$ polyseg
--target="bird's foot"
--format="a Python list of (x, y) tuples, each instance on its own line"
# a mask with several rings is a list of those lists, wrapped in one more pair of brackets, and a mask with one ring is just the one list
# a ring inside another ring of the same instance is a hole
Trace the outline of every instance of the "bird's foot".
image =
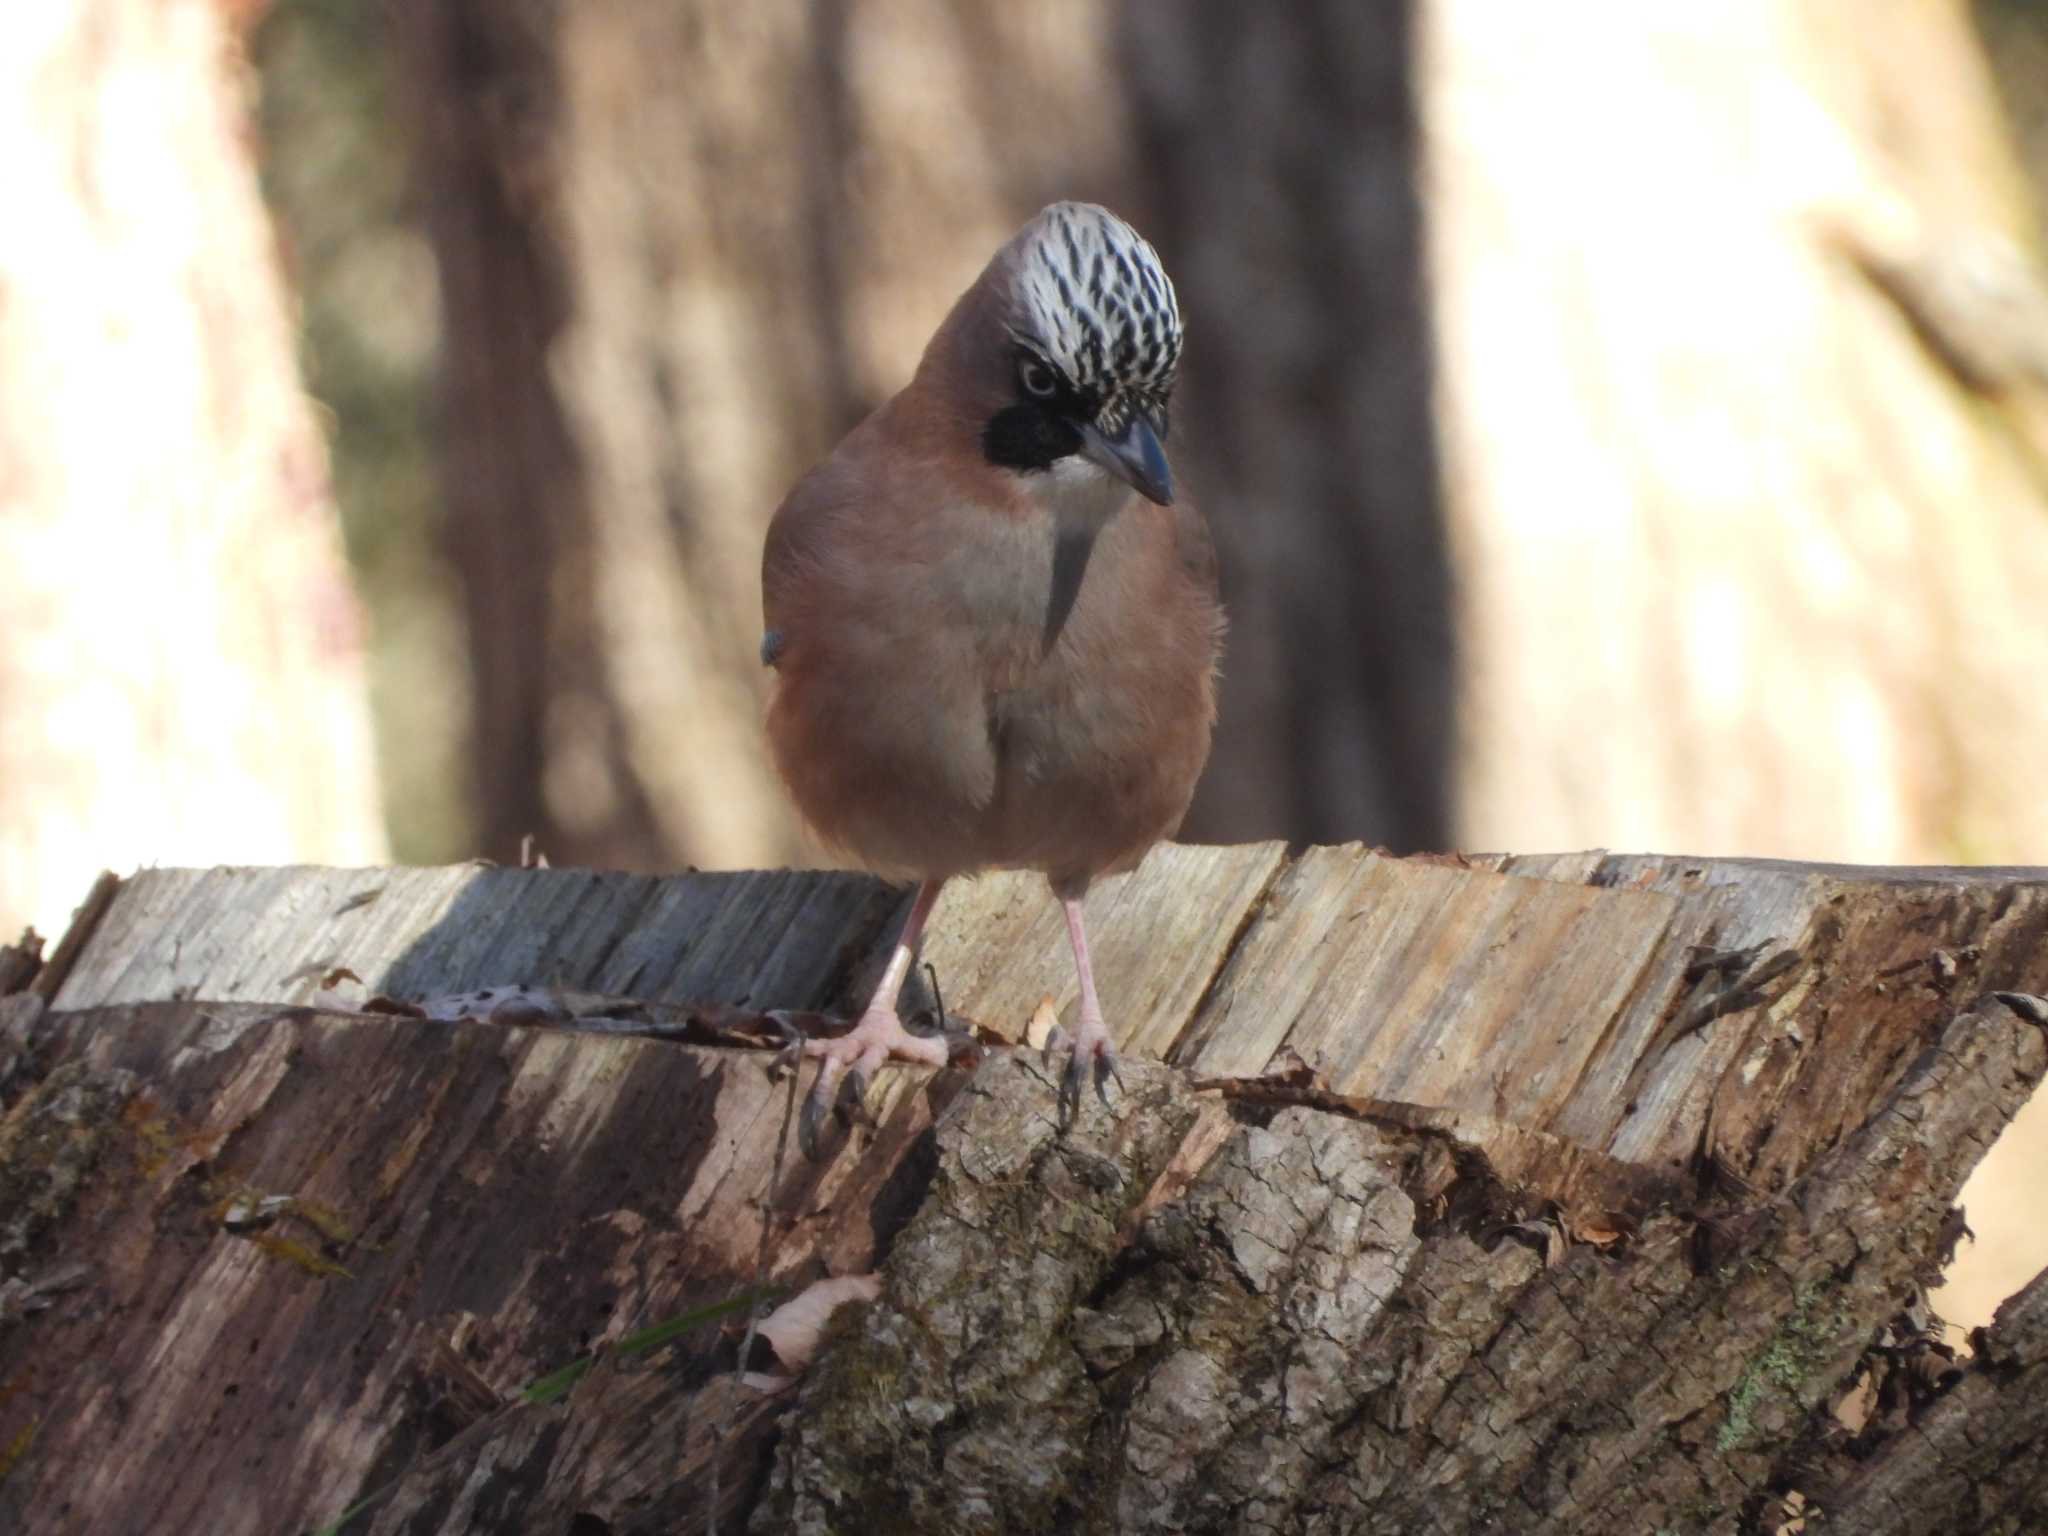
[[(1063, 1131), (1077, 1115), (1085, 1081), (1092, 1075), (1096, 1094), (1106, 1108), (1111, 1104), (1107, 1083), (1114, 1079), (1120, 1094), (1127, 1092), (1118, 1071), (1116, 1054), (1106, 1028), (1101, 1021), (1084, 1018), (1080, 1023), (1067, 1068), (1062, 1075), (1057, 1100), (1058, 1125)], [(1060, 1046), (1066, 1043), (1065, 1032), (1055, 1027), (1046, 1039), (1042, 1058), (1046, 1067), (1050, 1068)]]
[(798, 1142), (807, 1157), (816, 1158), (819, 1135), (827, 1116), (837, 1110), (852, 1119), (864, 1119), (867, 1083), (875, 1070), (889, 1059), (942, 1067), (948, 1064), (951, 1049), (945, 1037), (915, 1035), (906, 1030), (894, 1010), (871, 1007), (848, 1034), (831, 1039), (805, 1041), (802, 1053), (820, 1060), (818, 1078), (798, 1113)]

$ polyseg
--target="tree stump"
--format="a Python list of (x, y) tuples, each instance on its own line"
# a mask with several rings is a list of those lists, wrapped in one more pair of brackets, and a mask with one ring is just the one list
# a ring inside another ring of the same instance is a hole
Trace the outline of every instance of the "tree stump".
[[(758, 1048), (857, 999), (905, 896), (862, 877), (779, 873), (656, 878), (504, 869), (146, 871), (5, 1006), (0, 1060), (0, 1513), (11, 1529), (410, 1532), (895, 1531), (1750, 1532), (1811, 1520), (1876, 1534), (2033, 1530), (2045, 1512), (2043, 1279), (2013, 1299), (1965, 1358), (1948, 1358), (1922, 1297), (1957, 1234), (1956, 1189), (2048, 1067), (2048, 880), (2029, 870), (1880, 870), (1650, 857), (1394, 860), (1363, 848), (1168, 847), (1092, 895), (1100, 977), (1126, 1054), (1124, 1094), (1059, 1129), (1048, 1068), (1014, 1036), (1068, 982), (1051, 905), (1029, 879), (996, 876), (947, 892), (926, 945), (952, 1022), (981, 1029), (978, 1069), (884, 1071), (869, 1095), (874, 1126), (841, 1131), (817, 1164), (785, 1148), (791, 1088)], [(839, 1309), (794, 1385), (733, 1302), (877, 1269), (876, 1298)]]

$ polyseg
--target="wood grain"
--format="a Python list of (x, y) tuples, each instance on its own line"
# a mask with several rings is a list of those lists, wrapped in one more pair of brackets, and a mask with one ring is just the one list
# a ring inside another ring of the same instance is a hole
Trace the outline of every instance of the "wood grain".
[[(1096, 979), (1111, 1029), (1121, 1049), (1161, 1058), (1187, 1028), (1218, 969), (1283, 863), (1284, 845), (1268, 842), (1216, 848), (1160, 844), (1130, 876), (1098, 882), (1084, 904)], [(947, 1003), (1014, 1041), (1042, 999), (1051, 997), (1070, 1026), (1079, 990), (1063, 916), (1042, 877), (1005, 873), (947, 888), (933, 914), (924, 957), (938, 967)]]
[[(327, 1520), (449, 1428), (431, 1360), (438, 1342), (458, 1336), (468, 1370), (503, 1399), (603, 1341), (745, 1290), (751, 1282), (784, 1095), (759, 1054), (691, 1050), (643, 1040), (190, 1002), (64, 1012), (37, 1025), (39, 1050), (65, 1064), (12, 1103), (0, 1135), (0, 1178), (38, 1180), (64, 1160), (51, 1141), (90, 1147), (90, 1164), (23, 1268), (41, 1274), (63, 1259), (86, 1267), (64, 1306), (0, 1337), (0, 1379), (17, 1385), (0, 1409), (0, 1438), (35, 1425), (34, 1446), (0, 1484), (0, 1523), (18, 1531), (184, 1530), (274, 1536)], [(785, 1229), (771, 1247), (770, 1278), (780, 1286), (871, 1268), (913, 1188), (888, 1182), (961, 1081), (917, 1074), (929, 1091), (898, 1095), (864, 1156), (809, 1163), (793, 1155), (769, 1204)], [(231, 1231), (229, 1209), (280, 1195), (312, 1219), (286, 1215), (262, 1230)], [(684, 1344), (695, 1358), (717, 1344), (702, 1332)]]

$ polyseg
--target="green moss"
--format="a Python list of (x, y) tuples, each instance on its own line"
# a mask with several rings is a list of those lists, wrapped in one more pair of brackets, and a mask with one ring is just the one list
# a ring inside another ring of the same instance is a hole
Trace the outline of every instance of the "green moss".
[(286, 1261), (315, 1278), (354, 1278), (347, 1269), (322, 1255), (308, 1245), (272, 1232), (258, 1232), (248, 1235), (246, 1240), (268, 1255)]
[(3, 1482), (32, 1446), (40, 1425), (40, 1418), (32, 1420), (0, 1449), (0, 1482)]
[(355, 1234), (340, 1213), (333, 1208), (317, 1201), (302, 1198), (294, 1202), (293, 1213), (310, 1226), (329, 1242), (339, 1245), (352, 1242)]
[(146, 1094), (139, 1094), (124, 1107), (120, 1119), (136, 1140), (138, 1169), (144, 1178), (153, 1177), (164, 1165), (178, 1147), (180, 1138), (174, 1125), (163, 1115), (156, 1113), (155, 1106)]
[(125, 1072), (93, 1073), (81, 1062), (69, 1062), (55, 1069), (0, 1122), (0, 1222), (0, 1261), (19, 1262), (67, 1216), (103, 1157), (111, 1131), (134, 1096), (133, 1078)]
[(1806, 1389), (1814, 1371), (1832, 1362), (1839, 1337), (1852, 1320), (1845, 1301), (1836, 1296), (1833, 1307), (1824, 1306), (1831, 1289), (1816, 1283), (1800, 1288), (1792, 1312), (1746, 1367), (1729, 1392), (1727, 1417), (1716, 1439), (1716, 1449), (1723, 1454), (1750, 1445), (1758, 1433), (1758, 1414), (1776, 1398), (1804, 1413)]

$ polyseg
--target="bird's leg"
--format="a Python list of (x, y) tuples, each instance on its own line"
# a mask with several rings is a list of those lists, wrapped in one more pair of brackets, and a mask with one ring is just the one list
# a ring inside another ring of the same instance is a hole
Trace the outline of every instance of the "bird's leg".
[(943, 1038), (913, 1035), (905, 1029), (897, 1013), (897, 1002), (920, 937), (944, 881), (935, 878), (922, 883), (889, 960), (860, 1019), (850, 1033), (828, 1040), (807, 1041), (803, 1051), (821, 1061), (818, 1077), (798, 1116), (799, 1141), (807, 1155), (815, 1156), (819, 1129), (835, 1104), (842, 1075), (846, 1080), (846, 1095), (856, 1107), (865, 1097), (867, 1079), (885, 1060), (895, 1059), (944, 1067), (949, 1059), (949, 1046)]
[(1080, 896), (1062, 896), (1061, 901), (1079, 978), (1080, 1002), (1071, 1059), (1059, 1089), (1058, 1108), (1060, 1125), (1069, 1124), (1078, 1109), (1084, 1078), (1092, 1071), (1096, 1092), (1106, 1106), (1109, 1102), (1107, 1083), (1113, 1075), (1122, 1089), (1121, 1077), (1116, 1074), (1116, 1057), (1104, 1020), (1095, 985)]

